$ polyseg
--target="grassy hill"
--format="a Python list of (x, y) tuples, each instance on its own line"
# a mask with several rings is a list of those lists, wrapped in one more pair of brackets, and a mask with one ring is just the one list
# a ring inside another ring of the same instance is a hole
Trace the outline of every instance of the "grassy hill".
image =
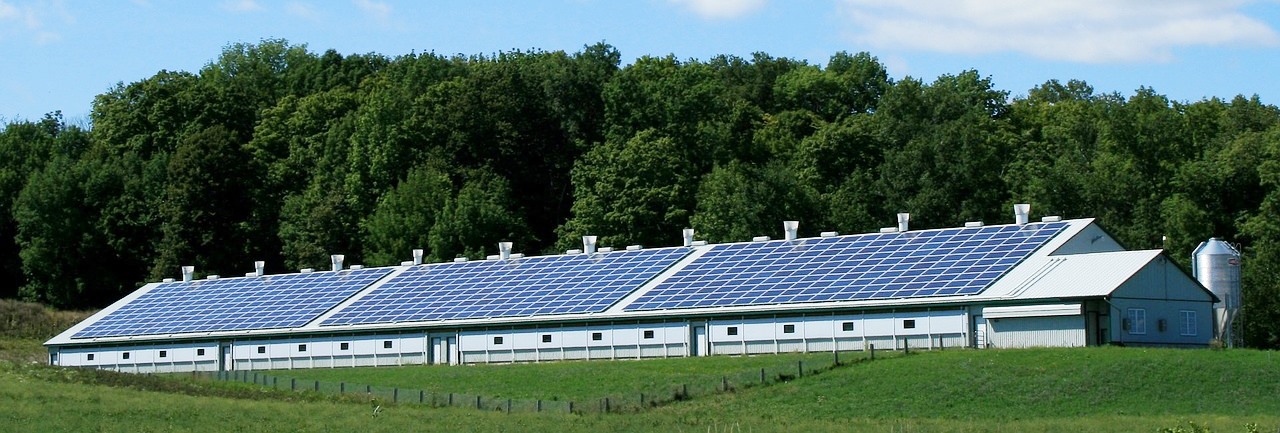
[[(1195, 423), (1215, 432), (1245, 432), (1250, 422), (1260, 431), (1278, 431), (1280, 421), (1280, 353), (1243, 350), (1224, 351), (1115, 348), (931, 352), (852, 365), (782, 383), (698, 398), (632, 414), (512, 413), (390, 404), (374, 414), (372, 403), (249, 389), (252, 385), (226, 384), (152, 391), (156, 386), (129, 383), (131, 376), (85, 374), (0, 360), (0, 419), (22, 431), (470, 431), (755, 431), (880, 431), (915, 432), (1022, 431), (1151, 431)], [(708, 375), (724, 369), (746, 369), (792, 362), (797, 354), (748, 358), (719, 357), (652, 361), (613, 361), (482, 366), (296, 370), (288, 373), (301, 376), (407, 386), (422, 384), (468, 392), (541, 398), (549, 394), (597, 395), (640, 383), (670, 383), (672, 374)], [(250, 391), (230, 392), (218, 387), (239, 387)]]

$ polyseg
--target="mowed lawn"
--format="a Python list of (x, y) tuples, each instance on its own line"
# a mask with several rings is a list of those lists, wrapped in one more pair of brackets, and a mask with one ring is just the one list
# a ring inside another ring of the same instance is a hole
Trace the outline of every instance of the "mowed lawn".
[[(1264, 433), (1280, 429), (1280, 354), (1245, 350), (1218, 351), (1121, 348), (989, 350), (959, 350), (916, 354), (850, 365), (816, 375), (678, 402), (640, 413), (612, 414), (519, 413), (433, 408), (417, 405), (389, 405), (374, 411), (374, 404), (302, 399), (291, 401), (194, 396), (79, 383), (60, 379), (54, 373), (30, 374), (32, 368), (0, 363), (0, 431), (491, 431), (653, 431), (718, 432), (815, 431), (974, 432), (978, 431), (1151, 432), (1192, 422), (1218, 432), (1247, 432), (1250, 422)], [(613, 361), (477, 366), (316, 370), (346, 378), (425, 380), (442, 388), (489, 385), (494, 390), (558, 387), (557, 394), (597, 395), (599, 390), (647, 381), (665, 382), (663, 378), (635, 379), (650, 374), (707, 374), (729, 362), (785, 364), (793, 360), (787, 357), (710, 358), (646, 361)], [(479, 376), (503, 377), (488, 382)], [(630, 378), (619, 371), (634, 370)]]

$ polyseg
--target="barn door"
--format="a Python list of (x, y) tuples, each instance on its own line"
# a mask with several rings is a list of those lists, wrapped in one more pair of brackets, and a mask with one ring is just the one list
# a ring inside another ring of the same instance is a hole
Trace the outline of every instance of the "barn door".
[(986, 322), (982, 315), (973, 316), (973, 324), (972, 328), (973, 336), (973, 343), (974, 347), (979, 349), (987, 347), (987, 332), (988, 330)]

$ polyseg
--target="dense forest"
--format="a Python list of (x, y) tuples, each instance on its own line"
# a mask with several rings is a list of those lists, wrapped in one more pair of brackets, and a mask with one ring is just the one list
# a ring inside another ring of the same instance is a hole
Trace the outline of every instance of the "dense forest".
[(1147, 87), (1128, 95), (1097, 92), (1084, 82), (1049, 80), (1017, 97), (997, 89), (990, 79), (972, 70), (926, 79), (890, 79), (883, 64), (870, 54), (835, 53), (824, 66), (762, 54), (694, 60), (645, 56), (623, 67), (618, 49), (601, 43), (574, 53), (531, 51), (469, 56), (316, 53), (279, 39), (230, 46), (197, 73), (165, 71), (99, 94), (92, 103), (91, 128), (66, 124), (57, 112), (38, 120), (10, 120), (0, 132), (0, 295), (66, 308), (100, 308), (149, 281), (178, 276), (180, 265), (195, 265), (199, 274), (240, 275), (262, 259), (273, 273), (328, 267), (329, 254), (344, 253), (349, 264), (390, 265), (408, 259), (412, 248), (422, 248), (435, 261), (494, 254), (499, 241), (513, 241), (517, 252), (547, 254), (580, 245), (581, 234), (599, 235), (601, 245), (678, 245), (682, 228), (694, 227), (700, 239), (721, 243), (780, 233), (783, 219), (800, 219), (802, 236), (825, 230), (859, 233), (894, 224), (896, 212), (911, 212), (913, 228), (956, 226), (966, 221), (1011, 222), (1011, 203), (1031, 202), (1033, 216), (1094, 217), (1130, 249), (1164, 248), (1188, 270), (1192, 248), (1212, 235), (1240, 244), (1245, 255), (1243, 333), (1249, 346), (1280, 348), (1280, 136), (1280, 109), (1250, 96), (1175, 102)]

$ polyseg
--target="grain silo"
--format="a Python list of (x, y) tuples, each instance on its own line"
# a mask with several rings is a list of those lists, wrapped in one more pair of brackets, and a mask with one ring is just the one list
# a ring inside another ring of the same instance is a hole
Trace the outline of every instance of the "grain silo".
[(1201, 244), (1193, 251), (1193, 273), (1196, 279), (1219, 298), (1219, 302), (1214, 304), (1215, 324), (1215, 335), (1227, 345), (1233, 345), (1232, 324), (1241, 306), (1241, 289), (1240, 252), (1228, 243), (1217, 238), (1211, 238)]

